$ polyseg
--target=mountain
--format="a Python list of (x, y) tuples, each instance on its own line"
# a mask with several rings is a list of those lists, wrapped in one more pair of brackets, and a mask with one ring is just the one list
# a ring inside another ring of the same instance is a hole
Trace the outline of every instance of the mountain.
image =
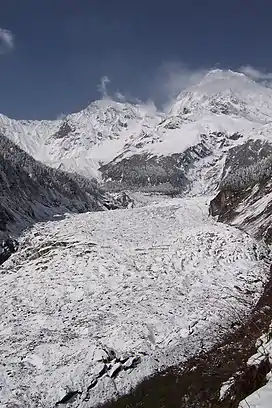
[(0, 132), (8, 137), (36, 159), (55, 167), (77, 172), (90, 177), (99, 176), (97, 171), (101, 164), (114, 158), (128, 141), (138, 137), (142, 133), (149, 133), (160, 120), (153, 105), (146, 106), (126, 104), (107, 100), (101, 100), (93, 103), (81, 112), (68, 115), (61, 120), (47, 121), (19, 121), (10, 119), (0, 114)]
[[(240, 161), (244, 157), (252, 157), (251, 148), (257, 140), (255, 156), (252, 160), (257, 161), (263, 158), (261, 151), (269, 152), (272, 141), (272, 90), (253, 81), (243, 74), (231, 71), (213, 70), (203, 77), (200, 82), (183, 91), (170, 105), (168, 111), (163, 113), (158, 112), (153, 104), (145, 105), (124, 103), (104, 100), (94, 102), (81, 112), (71, 114), (59, 120), (53, 121), (15, 121), (0, 115), (0, 131), (36, 159), (53, 167), (78, 173), (92, 179), (94, 176), (108, 190), (116, 192), (126, 190), (156, 193), (197, 195), (202, 194), (213, 194), (222, 185), (221, 179), (226, 171), (225, 160), (232, 164), (228, 171), (237, 172), (237, 167), (244, 167), (252, 163)], [(219, 220), (231, 220), (241, 227), (249, 222), (238, 219), (234, 214), (226, 216), (223, 208)], [(263, 196), (263, 190), (252, 200), (252, 205), (247, 211), (255, 211), (255, 198), (258, 202)], [(255, 237), (265, 234), (268, 227), (255, 228)], [(233, 164), (241, 150), (237, 166)], [(269, 210), (266, 224), (269, 223)], [(217, 210), (213, 213), (219, 214)]]
[[(191, 181), (188, 177), (188, 172), (200, 160), (222, 156), (230, 148), (242, 143), (256, 134), (261, 133), (263, 128), (268, 139), (272, 140), (266, 128), (270, 126), (272, 110), (272, 90), (255, 83), (243, 74), (216, 70), (207, 74), (199, 84), (193, 86), (180, 94), (169, 110), (165, 118), (149, 135), (145, 135), (136, 142), (130, 144), (113, 160), (100, 168), (104, 181), (112, 181), (130, 188), (136, 184), (138, 188), (146, 189), (166, 190), (172, 187), (181, 190)], [(140, 168), (135, 175), (135, 163), (139, 163)]]
[[(271, 138), (267, 128), (271, 127), (272, 103), (272, 90), (256, 83), (243, 74), (230, 71), (212, 70), (199, 83), (183, 91), (171, 105), (166, 113), (158, 112), (153, 105), (139, 105), (103, 100), (94, 102), (81, 112), (71, 114), (60, 120), (52, 121), (15, 121), (0, 115), (0, 131), (16, 143), (36, 159), (52, 166), (102, 180), (110, 189), (117, 190), (135, 187), (144, 191), (166, 191), (173, 192), (186, 189), (191, 182), (188, 172), (199, 160), (220, 156), (230, 147), (240, 144), (252, 135), (264, 133), (266, 138)], [(222, 133), (226, 139), (223, 147)], [(213, 137), (216, 133), (220, 138)]]
[[(182, 92), (171, 104), (167, 112), (160, 113), (151, 105), (136, 105), (105, 100), (95, 102), (82, 111), (55, 121), (17, 121), (0, 116), (0, 175), (1, 179), (0, 224), (3, 235), (17, 230), (19, 250), (3, 263), (0, 270), (1, 310), (5, 311), (0, 326), (0, 398), (3, 408), (66, 407), (90, 408), (110, 400), (104, 407), (136, 406), (201, 408), (238, 406), (239, 402), (267, 382), (266, 374), (271, 370), (271, 350), (266, 350), (260, 363), (255, 363), (254, 354), (262, 350), (264, 333), (271, 339), (272, 282), (271, 277), (272, 167), (272, 90), (254, 82), (242, 74), (230, 71), (212, 70), (198, 83)], [(98, 211), (119, 208), (117, 211)], [(7, 239), (2, 247), (9, 247)]]
[(271, 121), (272, 109), (272, 90), (255, 82), (243, 74), (231, 71), (212, 70), (197, 84), (184, 91), (178, 96), (177, 100), (171, 108), (170, 113), (174, 115), (179, 115), (185, 112), (203, 114), (204, 112), (234, 116), (240, 118), (242, 117), (251, 121), (265, 124)]

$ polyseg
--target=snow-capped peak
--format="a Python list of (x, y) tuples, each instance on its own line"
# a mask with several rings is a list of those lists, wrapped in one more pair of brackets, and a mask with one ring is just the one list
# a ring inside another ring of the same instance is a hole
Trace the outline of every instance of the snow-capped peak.
[(102, 163), (112, 160), (117, 155), (121, 153), (124, 147), (130, 140), (138, 138), (144, 134), (150, 133), (158, 124), (162, 120), (163, 114), (159, 113), (153, 103), (142, 104), (134, 104), (114, 101), (109, 99), (103, 99), (93, 102), (81, 111), (70, 114), (59, 120), (47, 121), (37, 121), (13, 120), (1, 114), (0, 119), (0, 132), (12, 140), (36, 159), (56, 167), (60, 166), (64, 169), (81, 173), (87, 176), (99, 177), (97, 170)]
[(209, 72), (205, 75), (199, 83), (194, 85), (180, 93), (170, 110), (170, 115), (179, 115), (185, 113), (191, 113), (201, 115), (206, 112), (212, 112), (218, 114), (223, 114), (232, 116), (241, 117), (264, 124), (270, 122), (272, 115), (272, 90), (262, 85), (255, 82), (243, 73), (235, 72), (230, 70), (226, 71), (217, 69)]
[(249, 78), (243, 73), (230, 70), (212, 69), (214, 70), (211, 70), (205, 75), (201, 81), (201, 83), (205, 81), (212, 81), (216, 79), (224, 79), (245, 78)]
[(212, 92), (219, 91), (223, 91), (229, 88), (233, 89), (235, 91), (242, 91), (246, 87), (251, 87), (255, 88), (260, 86), (259, 85), (243, 73), (237, 72), (230, 70), (225, 70), (215, 69), (217, 70), (212, 70), (207, 73), (195, 87), (203, 87), (207, 86), (207, 91)]

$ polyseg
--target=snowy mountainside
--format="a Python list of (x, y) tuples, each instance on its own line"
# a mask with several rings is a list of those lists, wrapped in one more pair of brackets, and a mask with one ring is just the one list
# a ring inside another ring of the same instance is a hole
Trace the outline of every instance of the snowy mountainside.
[(170, 109), (170, 114), (177, 115), (184, 113), (192, 114), (201, 114), (208, 112), (245, 118), (251, 121), (265, 124), (271, 121), (272, 113), (272, 93), (271, 89), (256, 83), (245, 75), (241, 73), (230, 71), (218, 70), (211, 70), (199, 83), (184, 91), (178, 96), (177, 100)]
[(109, 200), (113, 201), (112, 206), (117, 200), (108, 196), (102, 189), (98, 187), (96, 182), (85, 178), (75, 174), (71, 174), (48, 167), (34, 159), (7, 138), (0, 134), (0, 172), (1, 190), (0, 213), (0, 239), (10, 232), (18, 232), (37, 221), (50, 219), (57, 214), (59, 215), (68, 212), (77, 212), (101, 210), (105, 209), (109, 204)]
[(240, 228), (246, 231), (257, 238), (262, 239), (270, 245), (272, 242), (272, 231), (271, 227), (272, 217), (272, 145), (266, 141), (257, 140), (250, 140), (243, 144), (230, 149), (227, 154), (219, 182), (219, 192), (215, 198), (211, 201), (210, 210), (211, 215), (218, 216), (218, 221), (227, 222)]
[[(142, 189), (151, 188), (154, 192), (154, 186), (163, 190), (175, 188), (179, 185), (183, 191), (188, 185), (188, 173), (193, 174), (192, 168), (199, 167), (198, 161), (207, 163), (207, 156), (213, 163), (215, 158), (220, 158), (226, 154), (228, 149), (244, 143), (249, 139), (261, 139), (270, 143), (272, 141), (270, 132), (272, 113), (272, 93), (271, 89), (261, 86), (242, 74), (229, 71), (214, 70), (207, 74), (200, 83), (182, 92), (173, 104), (166, 117), (151, 134), (143, 136), (139, 141), (135, 141), (113, 160), (100, 168), (104, 181), (116, 182), (130, 188), (135, 184), (139, 187), (139, 178)], [(214, 141), (213, 134), (224, 135), (225, 140)], [(200, 153), (191, 158), (191, 151), (194, 147)], [(135, 167), (136, 163), (141, 163), (142, 171), (137, 169), (135, 176)], [(203, 136), (207, 139), (203, 143)], [(145, 167), (142, 162), (148, 163)]]
[(139, 141), (130, 144), (125, 151), (110, 162), (100, 167), (104, 182), (116, 188), (138, 189), (145, 191), (171, 192), (172, 191), (181, 192), (188, 189), (188, 184), (196, 181), (189, 178), (189, 171), (208, 157), (214, 159), (223, 155), (231, 147), (242, 143), (247, 139), (242, 135), (251, 133), (254, 125), (249, 121), (226, 116), (222, 117), (211, 113), (193, 122), (189, 121), (177, 128), (168, 128), (168, 123), (158, 126), (158, 130), (150, 135), (144, 135)]
[(98, 177), (98, 169), (102, 162), (112, 160), (124, 146), (131, 140), (151, 131), (161, 119), (163, 115), (158, 114), (153, 105), (135, 105), (107, 100), (100, 100), (93, 103), (82, 111), (68, 115), (61, 120), (47, 121), (18, 121), (10, 119), (2, 115), (0, 117), (0, 132), (8, 137), (36, 159), (53, 166), (72, 171), (76, 171), (84, 175)]
[(141, 134), (149, 133), (156, 125), (161, 120), (153, 106), (127, 104), (106, 100), (101, 100), (93, 103), (81, 112), (72, 114), (67, 116), (62, 126), (66, 127), (63, 132), (61, 128), (60, 131), (49, 138), (46, 143), (47, 149), (48, 159), (55, 163), (62, 163), (63, 168), (70, 169), (88, 175), (92, 174), (99, 178), (98, 169), (102, 163), (112, 160), (127, 143), (139, 138)]
[(54, 121), (48, 121), (44, 120), (40, 121), (24, 120), (17, 120), (11, 119), (5, 116), (0, 114), (0, 133), (7, 137), (21, 148), (34, 157), (39, 158), (36, 156), (42, 157), (44, 154), (44, 141), (50, 136), (56, 132), (61, 124), (61, 121), (58, 120)]
[(72, 215), (63, 220), (38, 224), (20, 238), (21, 250), (7, 261), (2, 268), (0, 287), (2, 303), (5, 313), (1, 322), (0, 359), (5, 362), (0, 371), (0, 397), (3, 408), (12, 405), (18, 407), (56, 406), (65, 401), (71, 407), (93, 407), (106, 400), (128, 392), (140, 381), (163, 368), (187, 359), (202, 350), (209, 350), (238, 318), (243, 320), (258, 299), (268, 278), (267, 250), (250, 237), (232, 227), (217, 224), (207, 213), (209, 199), (205, 198), (175, 199), (137, 209)]
[[(162, 184), (160, 174), (165, 174), (163, 180), (173, 188), (171, 175), (167, 169), (171, 166), (176, 178), (180, 179), (177, 167), (182, 167), (182, 163), (188, 149), (200, 145), (203, 133), (207, 136), (215, 132), (221, 132), (229, 137), (238, 133), (246, 139), (250, 137), (258, 137), (271, 140), (269, 131), (272, 115), (272, 90), (254, 82), (243, 74), (228, 71), (214, 70), (209, 73), (197, 84), (183, 91), (173, 103), (167, 113), (158, 112), (152, 104), (147, 105), (124, 103), (107, 100), (96, 101), (80, 112), (70, 114), (60, 120), (52, 121), (15, 121), (0, 115), (0, 131), (16, 143), (35, 158), (54, 167), (72, 171), (118, 185), (122, 189), (127, 183), (125, 174), (133, 171), (135, 162), (151, 160), (150, 166), (145, 169), (142, 179), (143, 183), (138, 184), (137, 188), (156, 187), (157, 183)], [(120, 177), (121, 167), (125, 168), (124, 176)], [(217, 156), (213, 149), (208, 154)], [(159, 175), (157, 182), (154, 173)], [(237, 143), (242, 143), (244, 139), (240, 139)], [(182, 155), (179, 159), (175, 155)]]

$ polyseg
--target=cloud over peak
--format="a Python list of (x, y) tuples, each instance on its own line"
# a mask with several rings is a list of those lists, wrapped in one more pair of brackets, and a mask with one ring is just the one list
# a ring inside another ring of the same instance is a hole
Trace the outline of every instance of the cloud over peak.
[(107, 85), (111, 82), (109, 78), (105, 74), (100, 80), (100, 82), (97, 88), (103, 100), (104, 99), (108, 99), (109, 97), (107, 89)]
[(258, 82), (264, 83), (266, 85), (271, 87), (272, 85), (272, 73), (270, 72), (265, 72), (249, 65), (245, 65), (239, 68), (240, 71), (255, 81)]
[(13, 34), (10, 30), (6, 29), (0, 28), (0, 54), (3, 54), (13, 49), (14, 47), (14, 38)]

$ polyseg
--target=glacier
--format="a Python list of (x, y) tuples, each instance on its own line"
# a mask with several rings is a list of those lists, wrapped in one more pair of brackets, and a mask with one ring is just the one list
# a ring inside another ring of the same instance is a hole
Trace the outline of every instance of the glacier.
[[(5, 263), (1, 271), (1, 304), (2, 314), (0, 343), (1, 367), (1, 379), (0, 398), (3, 406), (30, 407), (54, 406), (67, 395), (73, 394), (75, 407), (94, 406), (108, 399), (129, 392), (131, 388), (146, 377), (167, 367), (185, 360), (202, 350), (208, 350), (229, 330), (233, 322), (244, 319), (259, 297), (268, 278), (268, 267), (265, 248), (247, 235), (231, 227), (217, 224), (207, 213), (209, 197), (197, 197), (189, 199), (166, 199), (138, 208), (67, 216), (64, 220), (36, 224), (20, 238), (21, 250)], [(106, 349), (114, 350), (115, 359), (108, 363), (97, 360), (96, 355)], [(123, 356), (138, 359), (138, 365), (128, 369), (117, 366)], [(119, 368), (116, 375), (111, 374), (115, 369)]]

